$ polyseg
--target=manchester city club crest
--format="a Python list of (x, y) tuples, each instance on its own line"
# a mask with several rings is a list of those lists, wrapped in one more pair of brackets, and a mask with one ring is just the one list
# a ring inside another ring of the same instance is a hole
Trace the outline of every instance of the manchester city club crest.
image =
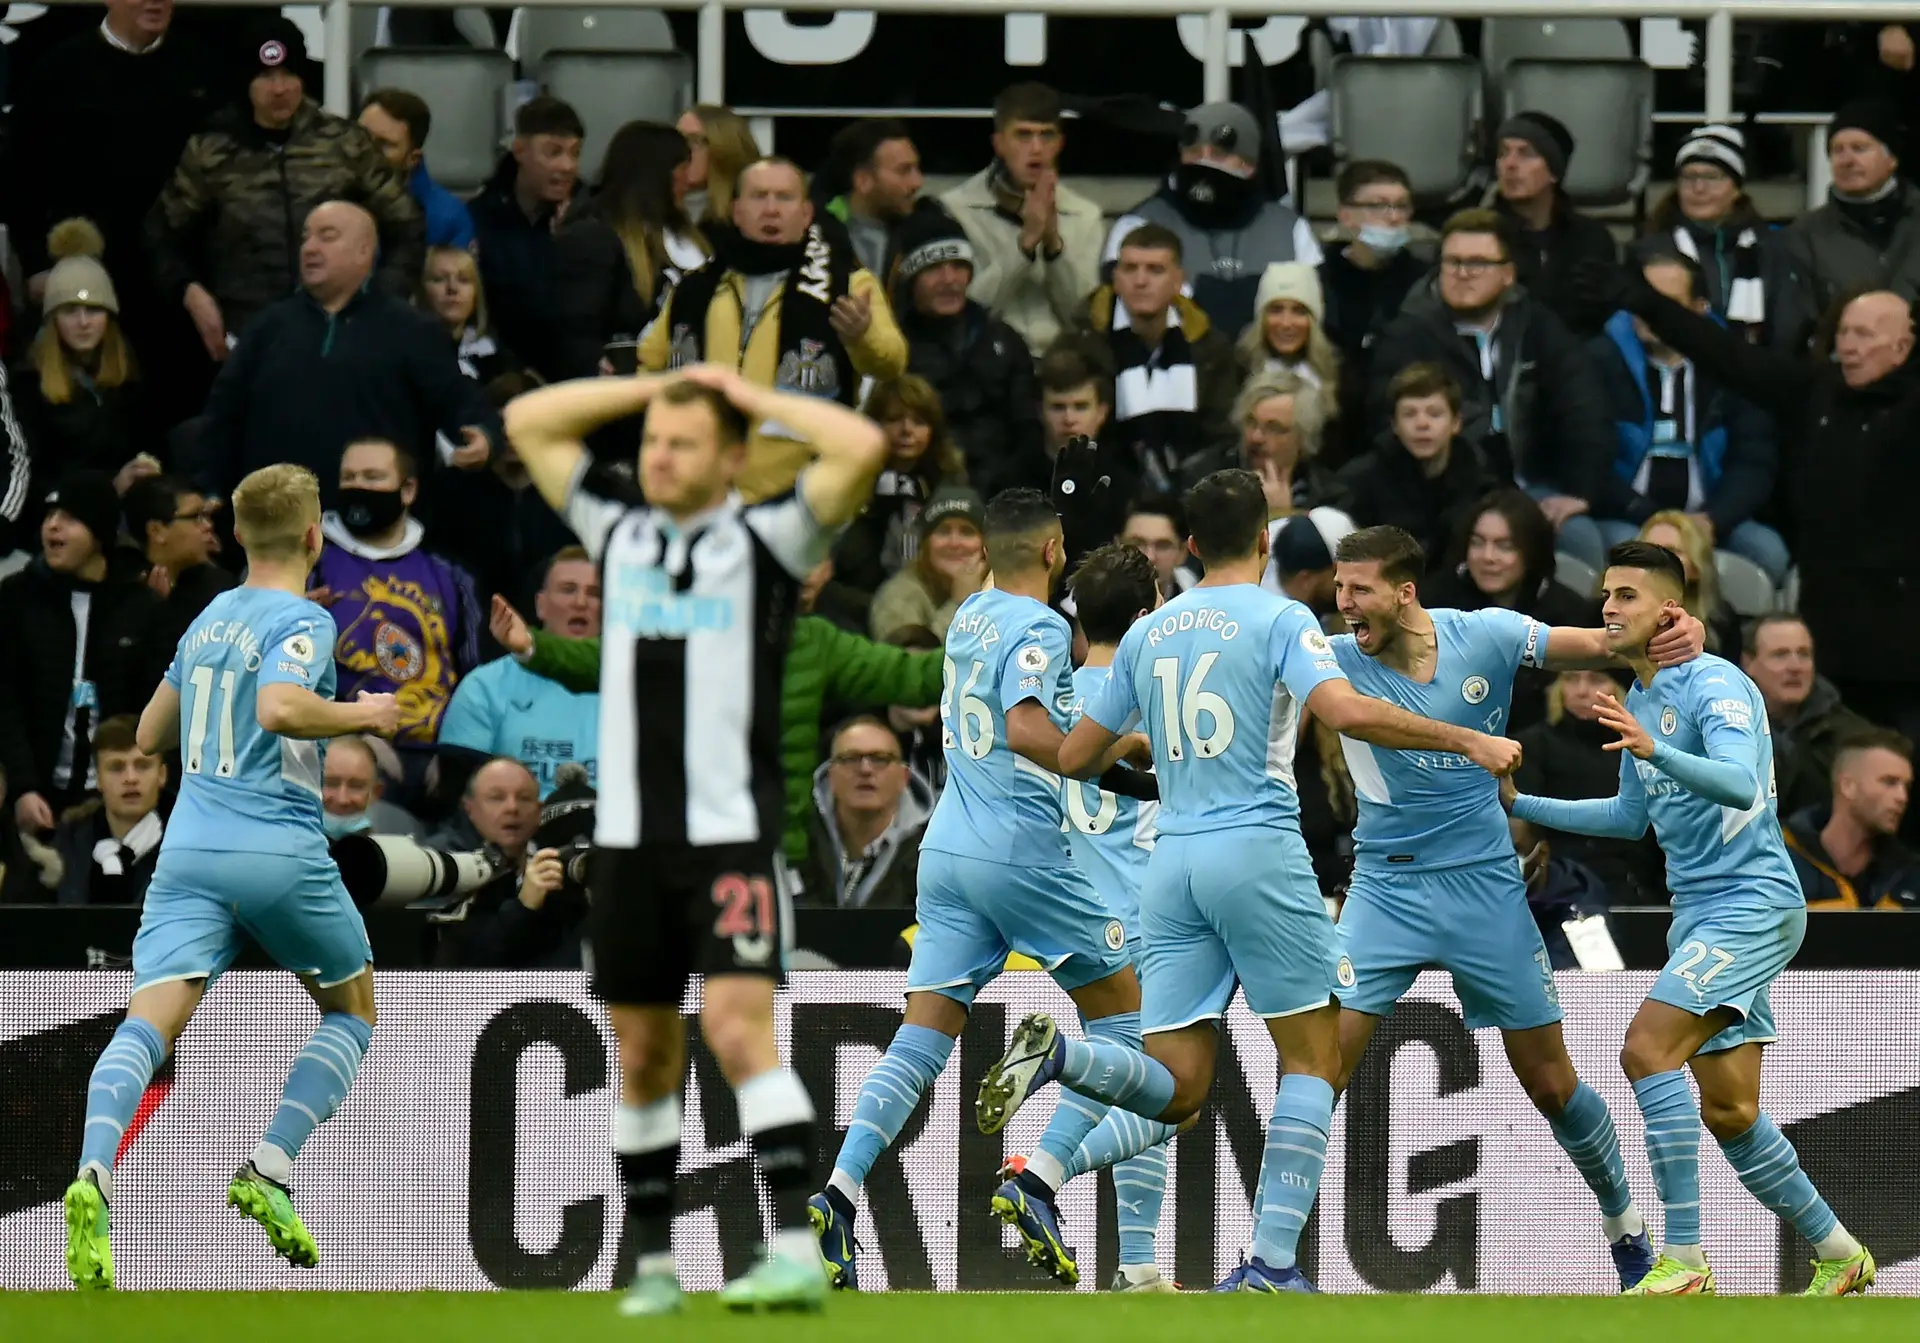
[(1471, 675), (1463, 682), (1461, 690), (1463, 698), (1467, 703), (1477, 705), (1486, 699), (1490, 688), (1487, 679), (1478, 675)]
[(1357, 981), (1356, 973), (1349, 957), (1341, 954), (1336, 967), (1336, 976), (1338, 984), (1343, 988), (1352, 989)]
[(1660, 731), (1663, 736), (1672, 736), (1677, 728), (1677, 713), (1674, 707), (1670, 705), (1663, 708), (1659, 723)]
[(1117, 920), (1110, 920), (1106, 926), (1104, 935), (1107, 946), (1113, 951), (1119, 951), (1124, 948), (1126, 939), (1123, 925)]
[(841, 391), (838, 369), (822, 342), (810, 339), (801, 339), (798, 349), (787, 352), (779, 363), (775, 384), (782, 390), (830, 399), (836, 399)]

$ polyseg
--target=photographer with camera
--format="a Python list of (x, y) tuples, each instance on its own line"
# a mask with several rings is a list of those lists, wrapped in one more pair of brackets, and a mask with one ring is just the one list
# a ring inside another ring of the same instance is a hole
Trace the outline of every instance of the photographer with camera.
[[(496, 756), (473, 774), (463, 801), (464, 829), (501, 857), (499, 873), (435, 916), (441, 934), (434, 963), (442, 969), (577, 969), (582, 967), (581, 944), (587, 905), (584, 883), (584, 856), (592, 824), (594, 795), (580, 766), (563, 767), (544, 808), (535, 776), (520, 761)], [(445, 837), (451, 847), (463, 845), (457, 831)]]

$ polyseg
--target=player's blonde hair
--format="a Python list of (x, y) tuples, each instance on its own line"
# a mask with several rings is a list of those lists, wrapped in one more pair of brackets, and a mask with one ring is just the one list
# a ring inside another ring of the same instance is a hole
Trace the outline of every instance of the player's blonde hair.
[(320, 521), (320, 488), (317, 476), (305, 467), (284, 463), (258, 469), (244, 478), (232, 494), (235, 533), (250, 557), (266, 560), (283, 560), (303, 552), (306, 530)]

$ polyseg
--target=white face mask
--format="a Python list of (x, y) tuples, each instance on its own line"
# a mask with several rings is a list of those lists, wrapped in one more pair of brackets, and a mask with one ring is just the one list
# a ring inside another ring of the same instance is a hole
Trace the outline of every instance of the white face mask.
[(1410, 232), (1406, 227), (1366, 224), (1359, 229), (1358, 241), (1372, 251), (1383, 256), (1391, 256), (1404, 249), (1409, 240)]
[(323, 812), (323, 831), (329, 841), (371, 829), (370, 817), (364, 812), (357, 815), (342, 816)]

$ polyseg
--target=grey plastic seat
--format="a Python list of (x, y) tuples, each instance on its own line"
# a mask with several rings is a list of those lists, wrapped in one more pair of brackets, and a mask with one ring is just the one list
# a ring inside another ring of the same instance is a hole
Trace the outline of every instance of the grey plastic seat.
[(1638, 60), (1538, 59), (1516, 60), (1505, 67), (1500, 108), (1502, 119), (1527, 109), (1545, 112), (1560, 120), (1572, 135), (1576, 146), (1562, 187), (1578, 206), (1609, 206), (1623, 203), (1642, 191), (1651, 175), (1654, 123), (1654, 70)]
[(1515, 60), (1632, 60), (1635, 55), (1625, 23), (1618, 19), (1569, 19), (1513, 18), (1484, 20), (1482, 24), (1480, 51), (1488, 82), (1488, 106), (1498, 108), (1504, 105), (1501, 93), (1504, 71)]
[(423, 97), (433, 114), (433, 125), (425, 151), (433, 179), (457, 194), (472, 194), (489, 178), (496, 164), (505, 127), (501, 121), (504, 93), (514, 79), (513, 61), (503, 51), (448, 47), (444, 48), (378, 48), (362, 53), (355, 67), (360, 94), (379, 88), (401, 88)]
[(1715, 564), (1722, 597), (1729, 607), (1742, 617), (1751, 618), (1765, 614), (1778, 608), (1779, 596), (1765, 570), (1749, 559), (1729, 551), (1716, 551)]
[(535, 76), (546, 91), (572, 105), (581, 117), (586, 132), (581, 151), (581, 171), (585, 180), (596, 181), (605, 149), (615, 129), (631, 120), (646, 120), (670, 124), (693, 100), (694, 68), (691, 56), (681, 52), (559, 51), (550, 51), (535, 70)]
[(1555, 580), (1584, 598), (1593, 597), (1598, 591), (1601, 575), (1590, 565), (1573, 555), (1562, 552), (1555, 555)]
[(518, 56), (524, 70), (534, 73), (550, 53), (565, 51), (671, 52), (677, 48), (667, 14), (656, 10), (523, 7), (516, 15)]
[(1471, 185), (1480, 154), (1484, 106), (1481, 67), (1467, 57), (1340, 57), (1329, 68), (1331, 140), (1336, 167), (1364, 158), (1392, 161), (1408, 172), (1416, 203), (1425, 206), (1445, 204), (1463, 194)]

